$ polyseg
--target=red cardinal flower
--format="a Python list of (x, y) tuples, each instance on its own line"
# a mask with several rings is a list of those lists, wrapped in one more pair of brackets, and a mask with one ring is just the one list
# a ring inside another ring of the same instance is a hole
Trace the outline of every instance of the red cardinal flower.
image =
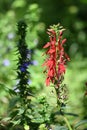
[(60, 78), (61, 80), (61, 76), (63, 76), (66, 71), (66, 69), (65, 65), (67, 60), (69, 61), (70, 59), (67, 54), (66, 54), (63, 46), (66, 42), (66, 39), (62, 39), (62, 37), (64, 29), (58, 30), (51, 28), (53, 29), (48, 29), (48, 32), (47, 32), (50, 38), (50, 41), (45, 44), (43, 48), (46, 48), (47, 50), (46, 52), (47, 58), (43, 65), (44, 66), (46, 67), (45, 71), (43, 71), (47, 73), (46, 84), (47, 86), (50, 85), (50, 82), (55, 83), (57, 80), (58, 82)]

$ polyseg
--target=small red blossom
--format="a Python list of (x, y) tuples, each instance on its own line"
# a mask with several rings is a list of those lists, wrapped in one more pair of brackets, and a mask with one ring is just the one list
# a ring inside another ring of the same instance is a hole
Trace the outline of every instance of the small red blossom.
[(63, 39), (61, 44), (63, 45), (67, 40), (65, 39)]
[(52, 29), (48, 29), (48, 32), (47, 32), (50, 38), (50, 41), (45, 44), (43, 48), (47, 48), (46, 54), (48, 57), (44, 63), (43, 66), (47, 67), (46, 68), (45, 72), (47, 73), (46, 84), (48, 86), (49, 86), (51, 81), (52, 83), (59, 80), (61, 76), (63, 76), (66, 71), (66, 66), (65, 68), (66, 61), (70, 61), (70, 59), (68, 55), (66, 54), (63, 46), (66, 42), (66, 39), (62, 39), (63, 31), (61, 31), (63, 30), (59, 31), (59, 33)]
[(48, 48), (50, 46), (50, 42), (49, 42), (42, 48)]
[(64, 64), (62, 63), (60, 63), (58, 67), (58, 74), (61, 75), (65, 73), (66, 69)]
[(50, 84), (50, 79), (51, 81), (50, 77), (47, 77), (46, 80), (46, 86), (49, 86)]

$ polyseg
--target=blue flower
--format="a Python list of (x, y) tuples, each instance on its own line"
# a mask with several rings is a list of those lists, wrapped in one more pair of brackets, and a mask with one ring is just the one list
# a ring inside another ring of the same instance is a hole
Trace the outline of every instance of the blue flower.
[(38, 61), (37, 60), (33, 60), (32, 63), (33, 65), (37, 66), (38, 65)]
[(20, 68), (21, 72), (25, 72), (26, 70), (26, 68), (21, 66)]
[(4, 67), (5, 66), (9, 66), (10, 65), (10, 61), (8, 59), (4, 59), (3, 62)]
[(28, 61), (29, 62), (25, 62), (20, 66), (20, 70), (21, 72), (25, 72), (28, 67), (28, 66), (32, 64), (32, 62)]

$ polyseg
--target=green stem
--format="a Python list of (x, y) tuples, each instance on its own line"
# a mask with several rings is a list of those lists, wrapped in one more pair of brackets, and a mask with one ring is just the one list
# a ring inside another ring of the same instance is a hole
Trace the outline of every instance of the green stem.
[(66, 123), (69, 129), (69, 130), (73, 130), (71, 127), (70, 123), (69, 122), (65, 116), (63, 116), (64, 120)]

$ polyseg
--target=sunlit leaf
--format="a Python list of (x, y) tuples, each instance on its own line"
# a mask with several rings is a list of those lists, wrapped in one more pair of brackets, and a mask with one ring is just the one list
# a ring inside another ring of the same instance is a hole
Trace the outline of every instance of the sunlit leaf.
[(13, 122), (13, 126), (19, 125), (21, 121), (21, 119), (15, 121), (11, 121), (12, 124)]
[(24, 128), (25, 130), (29, 130), (29, 126), (25, 124), (24, 123)]
[(7, 117), (1, 120), (4, 122), (6, 122), (10, 120), (11, 118), (12, 117)]
[(24, 0), (19, 0), (21, 1), (15, 0), (12, 5), (14, 8), (17, 7), (15, 8), (20, 7), (24, 7), (26, 3)]

